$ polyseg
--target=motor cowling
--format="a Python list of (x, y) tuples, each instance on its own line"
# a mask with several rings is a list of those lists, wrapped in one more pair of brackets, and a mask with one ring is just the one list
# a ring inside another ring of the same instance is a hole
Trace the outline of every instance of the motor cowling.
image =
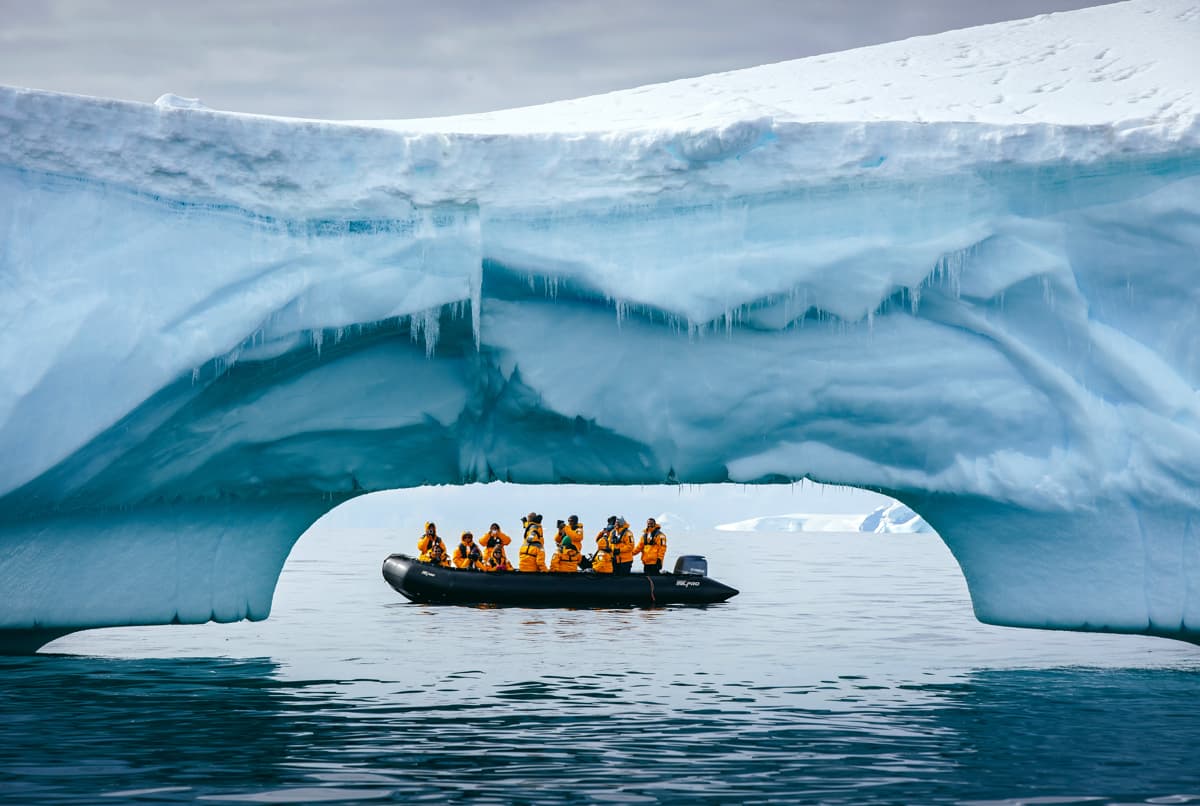
[(674, 568), (674, 574), (680, 575), (707, 576), (707, 562), (705, 557), (700, 555), (682, 555), (677, 558)]

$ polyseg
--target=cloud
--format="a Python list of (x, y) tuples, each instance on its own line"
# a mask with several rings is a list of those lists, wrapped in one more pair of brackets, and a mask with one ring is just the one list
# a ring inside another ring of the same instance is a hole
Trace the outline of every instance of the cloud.
[(405, 118), (488, 110), (539, 103), (783, 60), (1006, 19), (1099, 4), (1096, 0), (1010, 0), (1005, 4), (951, 0), (885, 4), (870, 0), (701, 0), (649, 3), (639, 0), (588, 2), (445, 0), (437, 4), (375, 0), (262, 0), (255, 2), (162, 3), (157, 0), (49, 0), (38, 5), (21, 0), (0, 0), (0, 83), (144, 101), (168, 91), (203, 99), (210, 107), (271, 114), (332, 118)]

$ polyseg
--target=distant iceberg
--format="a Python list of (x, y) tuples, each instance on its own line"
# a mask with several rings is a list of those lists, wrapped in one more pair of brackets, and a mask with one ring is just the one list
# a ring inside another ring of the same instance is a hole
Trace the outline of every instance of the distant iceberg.
[(898, 502), (880, 507), (865, 515), (813, 514), (791, 514), (772, 516), (764, 516), (716, 526), (716, 530), (738, 532), (860, 532), (884, 534), (903, 533), (932, 533), (933, 529), (911, 509)]
[(157, 106), (0, 87), (0, 648), (37, 643), (24, 633), (98, 626), (266, 618), (278, 572), (296, 538), (323, 512), (370, 490), (483, 481), (625, 485), (821, 481), (876, 490), (921, 514), (956, 555), (980, 619), (997, 624), (1158, 634), (1200, 641), (1200, 282), (1200, 17), (1192, 1), (1136, 0), (524, 109), (419, 121), (322, 122), (225, 113), (168, 94)]

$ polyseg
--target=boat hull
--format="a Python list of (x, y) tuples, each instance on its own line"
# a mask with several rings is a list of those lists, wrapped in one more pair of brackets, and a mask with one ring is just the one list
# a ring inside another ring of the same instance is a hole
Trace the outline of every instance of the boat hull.
[(662, 574), (655, 575), (633, 574), (622, 576), (588, 573), (549, 573), (483, 572), (444, 568), (420, 562), (403, 554), (393, 554), (383, 562), (383, 577), (394, 589), (414, 602), (437, 604), (489, 604), (552, 607), (655, 606), (674, 604), (710, 604), (724, 601), (738, 594), (737, 590), (705, 576)]

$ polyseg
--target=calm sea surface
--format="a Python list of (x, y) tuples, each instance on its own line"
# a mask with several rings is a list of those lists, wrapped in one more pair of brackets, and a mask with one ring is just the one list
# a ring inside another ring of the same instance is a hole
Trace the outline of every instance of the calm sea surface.
[(390, 550), (410, 550), (413, 539), (382, 531), (318, 528), (299, 543), (282, 575), (271, 619), (263, 623), (92, 631), (63, 638), (33, 658), (0, 660), (0, 801), (16, 803), (211, 802), (300, 803), (372, 801), (575, 802), (1073, 803), (1077, 802), (1200, 803), (1200, 648), (1164, 640), (1001, 629), (976, 623), (956, 564), (936, 536), (678, 533), (670, 550), (707, 554), (713, 576), (744, 591), (729, 603), (702, 609), (576, 611), (431, 607), (406, 603), (381, 580), (380, 563)]

